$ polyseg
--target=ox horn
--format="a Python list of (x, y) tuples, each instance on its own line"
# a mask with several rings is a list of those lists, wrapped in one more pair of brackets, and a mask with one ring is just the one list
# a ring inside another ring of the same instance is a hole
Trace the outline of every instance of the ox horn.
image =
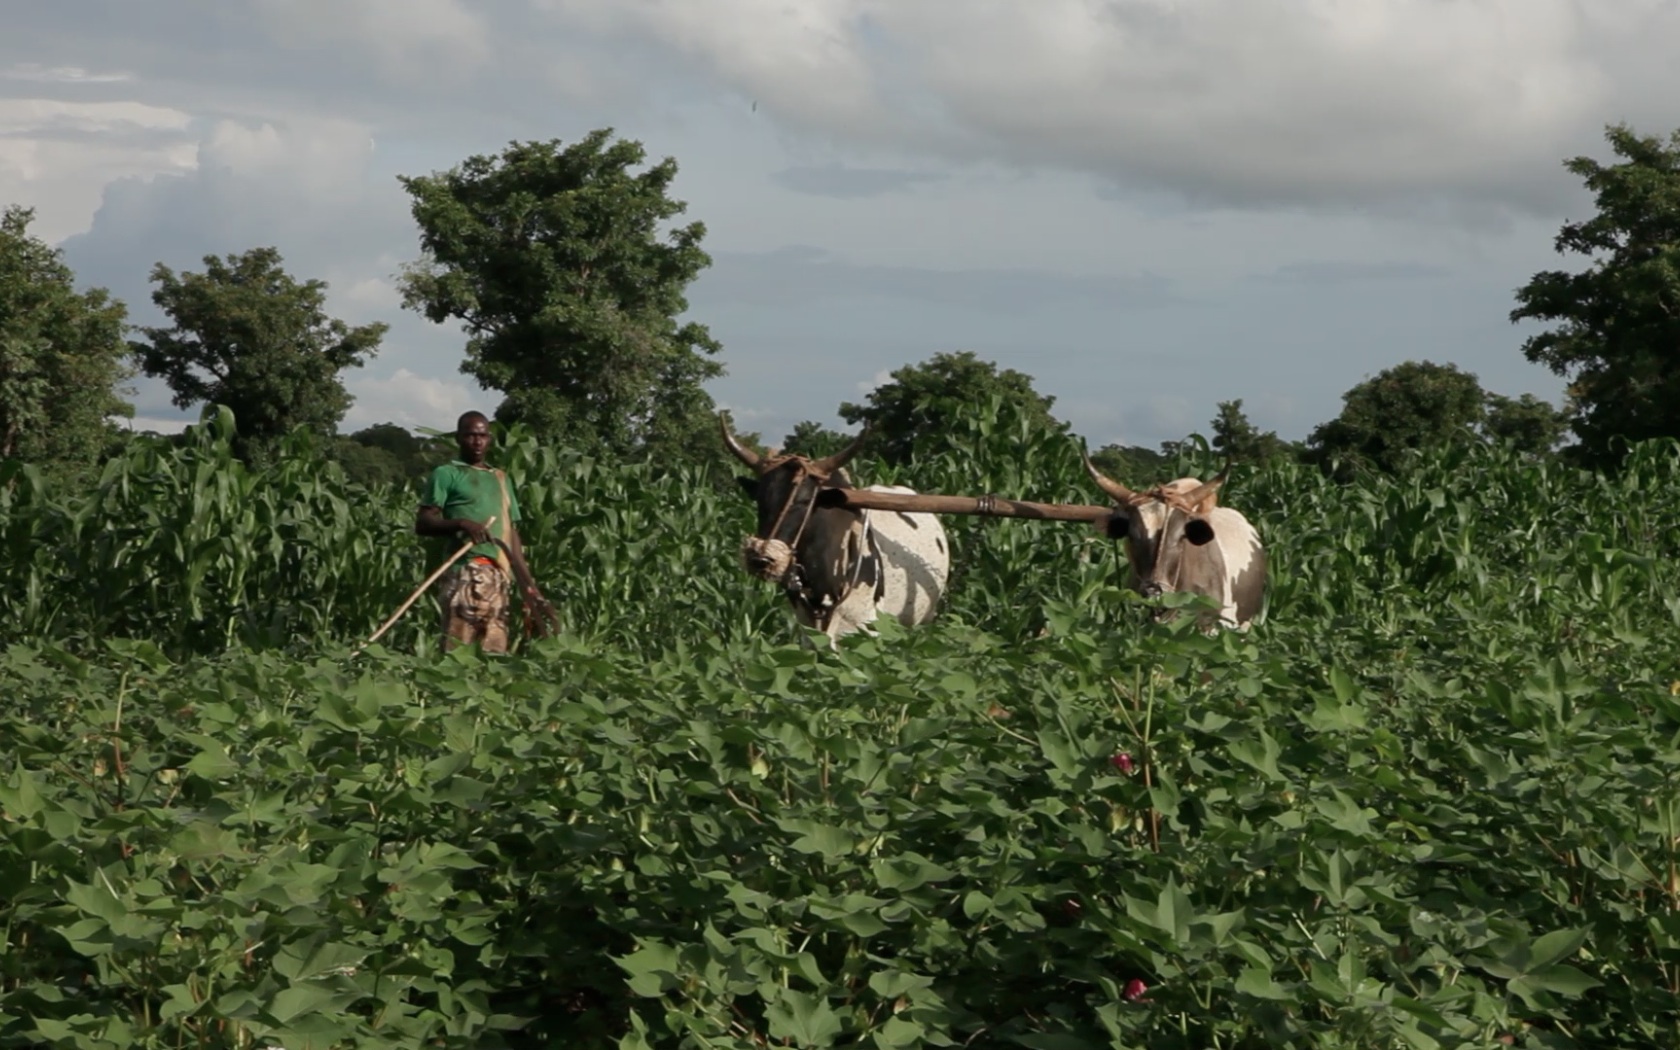
[(762, 457), (744, 446), (736, 439), (729, 428), (726, 413), (720, 412), (719, 417), (720, 428), (723, 440), (728, 450), (755, 472), (761, 468), (762, 462)]
[(1228, 476), (1231, 464), (1227, 461), (1219, 473), (1184, 496), (1185, 502), (1192, 507), (1200, 507), (1204, 502), (1213, 498), (1226, 480)]
[(830, 473), (846, 464), (861, 450), (871, 432), (871, 426), (867, 421), (859, 433), (848, 446), (833, 454), (815, 461), (812, 465), (814, 469), (822, 473)]
[(1128, 502), (1134, 497), (1134, 493), (1125, 486), (1109, 478), (1099, 471), (1092, 463), (1087, 453), (1082, 451), (1082, 460), (1087, 471), (1094, 482), (1106, 493), (1119, 502)]

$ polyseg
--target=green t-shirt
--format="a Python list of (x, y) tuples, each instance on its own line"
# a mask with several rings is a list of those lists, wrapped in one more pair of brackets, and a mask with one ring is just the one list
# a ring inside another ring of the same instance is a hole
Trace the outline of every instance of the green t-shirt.
[[(506, 542), (508, 538), (507, 521), (502, 520), (502, 500), (501, 491), (495, 471), (488, 467), (473, 467), (458, 460), (436, 467), (429, 478), (420, 505), (439, 507), (445, 519), (465, 519), (483, 523), (494, 515), (498, 520), (490, 528), (491, 534)], [(510, 519), (516, 523), (522, 517), (513, 484), (510, 479), (506, 481)], [(495, 543), (477, 544), (469, 554), (495, 558), (499, 551)]]

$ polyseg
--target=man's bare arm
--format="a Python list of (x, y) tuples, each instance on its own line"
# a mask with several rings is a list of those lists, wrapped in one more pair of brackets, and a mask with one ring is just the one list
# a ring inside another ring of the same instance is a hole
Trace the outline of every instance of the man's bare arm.
[(469, 519), (447, 519), (442, 516), (441, 509), (435, 506), (421, 506), (417, 515), (415, 527), (417, 534), (424, 536), (452, 537), (463, 532), (475, 543), (491, 542), (492, 537), (483, 524)]

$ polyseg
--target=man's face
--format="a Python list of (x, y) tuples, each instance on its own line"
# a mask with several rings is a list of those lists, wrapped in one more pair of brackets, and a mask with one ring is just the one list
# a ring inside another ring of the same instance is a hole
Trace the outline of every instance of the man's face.
[(456, 434), (462, 460), (470, 464), (482, 463), (491, 442), (491, 435), (487, 422), (482, 419), (473, 419), (462, 425)]

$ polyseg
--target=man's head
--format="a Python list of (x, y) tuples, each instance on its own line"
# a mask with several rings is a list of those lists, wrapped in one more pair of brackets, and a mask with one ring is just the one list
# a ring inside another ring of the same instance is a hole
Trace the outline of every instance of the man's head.
[(456, 437), (461, 460), (471, 465), (481, 464), (491, 443), (491, 436), (488, 419), (482, 412), (470, 411), (460, 415), (457, 424)]

